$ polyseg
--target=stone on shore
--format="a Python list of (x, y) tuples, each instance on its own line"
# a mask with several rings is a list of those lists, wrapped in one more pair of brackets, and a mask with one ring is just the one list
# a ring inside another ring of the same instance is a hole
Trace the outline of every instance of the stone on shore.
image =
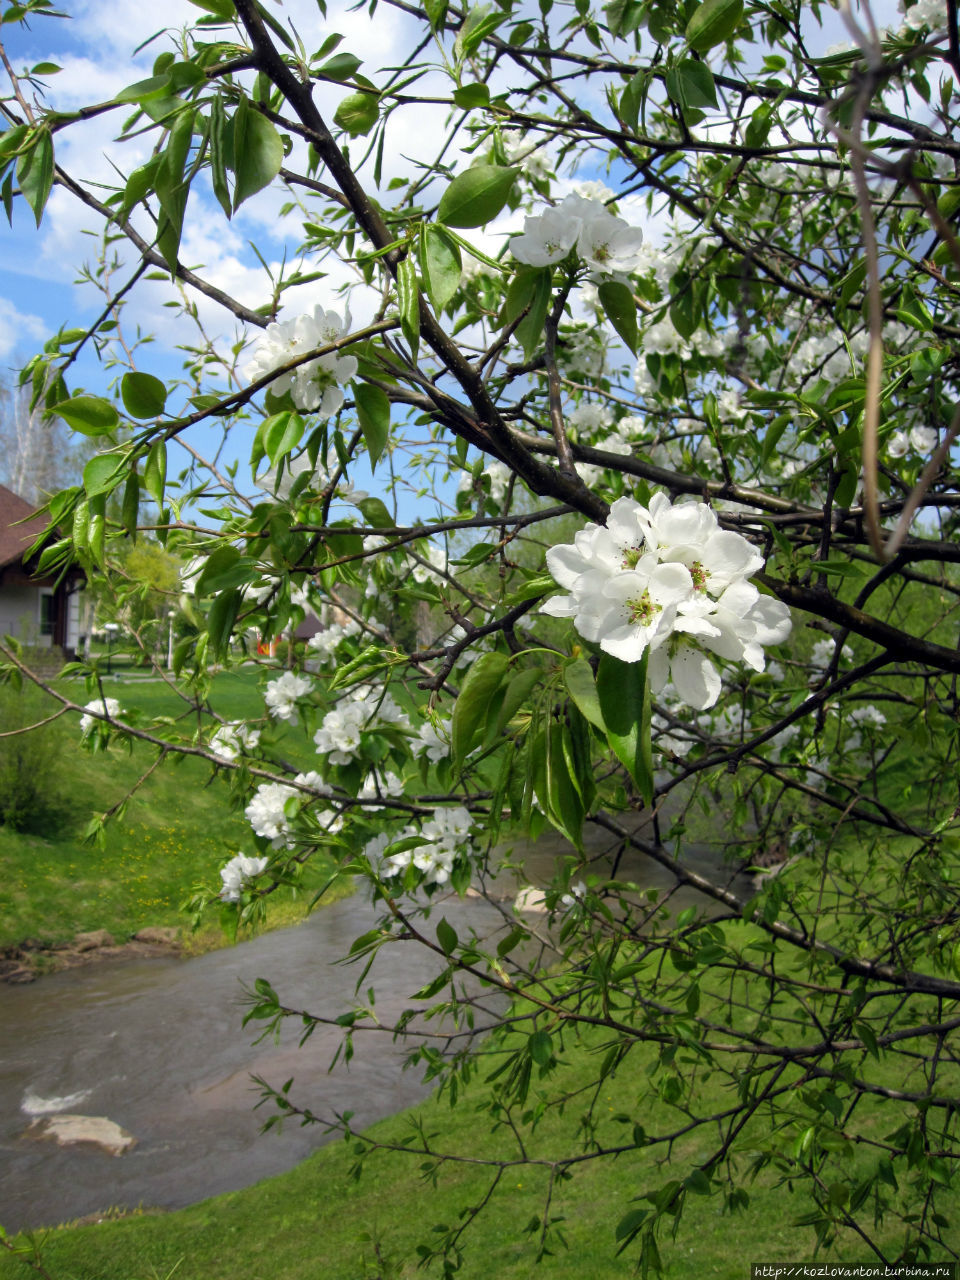
[(114, 946), (114, 937), (107, 931), (102, 929), (76, 934), (73, 942), (73, 948), (80, 952), (84, 952)]
[(117, 1124), (105, 1117), (87, 1116), (67, 1114), (56, 1114), (36, 1119), (27, 1130), (25, 1136), (36, 1139), (56, 1141), (60, 1146), (92, 1145), (113, 1156), (119, 1156), (136, 1146), (137, 1139)]

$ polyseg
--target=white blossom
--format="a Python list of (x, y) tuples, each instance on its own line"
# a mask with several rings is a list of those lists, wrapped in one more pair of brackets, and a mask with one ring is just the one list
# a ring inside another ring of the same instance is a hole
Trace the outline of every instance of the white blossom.
[(257, 747), (260, 737), (260, 730), (254, 729), (242, 722), (229, 722), (222, 725), (210, 738), (209, 749), (219, 758), (228, 762), (233, 762), (244, 752), (252, 751)]
[(82, 735), (87, 736), (94, 727), (99, 725), (105, 728), (110, 727), (97, 717), (105, 715), (112, 719), (117, 719), (124, 714), (124, 710), (117, 699), (110, 697), (101, 697), (86, 703), (84, 709), (85, 713), (92, 712), (98, 713), (97, 715), (85, 714), (80, 717), (79, 725)]
[(307, 677), (301, 676), (287, 670), (277, 679), (268, 684), (264, 696), (265, 702), (271, 715), (292, 724), (297, 724), (297, 701), (312, 692), (313, 682)]
[(238, 902), (242, 892), (249, 880), (261, 874), (268, 864), (269, 858), (262, 856), (252, 856), (238, 853), (222, 868), (220, 874), (223, 886), (219, 895), (220, 899), (225, 902)]
[(437, 725), (429, 721), (425, 722), (419, 729), (418, 738), (413, 744), (413, 754), (419, 757), (426, 753), (428, 761), (435, 764), (449, 756), (452, 725), (451, 720), (440, 720)]
[(671, 503), (664, 493), (656, 493), (647, 508), (626, 497), (613, 503), (605, 527), (591, 524), (575, 535), (574, 543), (554, 547), (547, 551), (547, 568), (569, 595), (551, 597), (541, 610), (555, 617), (572, 618), (578, 633), (621, 661), (638, 662), (649, 651), (651, 688), (657, 692), (671, 680), (684, 702), (700, 711), (715, 704), (722, 682), (709, 654), (763, 671), (766, 645), (782, 643), (791, 631), (789, 609), (775, 598), (762, 596), (747, 579), (762, 566), (762, 557), (742, 535), (721, 529), (711, 508), (703, 502)]
[(256, 794), (246, 807), (245, 814), (256, 835), (269, 839), (273, 848), (288, 847), (293, 843), (290, 837), (291, 823), (285, 812), (286, 802), (298, 794), (295, 788), (279, 783), (269, 783), (258, 786)]
[[(316, 306), (312, 314), (305, 314), (292, 321), (269, 324), (258, 344), (253, 358), (244, 371), (249, 381), (256, 381), (301, 355), (329, 345), (346, 334), (350, 327), (349, 313), (342, 321), (338, 314)], [(331, 352), (281, 374), (271, 383), (271, 390), (278, 396), (289, 390), (294, 404), (299, 410), (312, 412), (322, 419), (331, 417), (343, 404), (344, 394), (340, 388), (356, 375), (357, 361), (355, 357)]]

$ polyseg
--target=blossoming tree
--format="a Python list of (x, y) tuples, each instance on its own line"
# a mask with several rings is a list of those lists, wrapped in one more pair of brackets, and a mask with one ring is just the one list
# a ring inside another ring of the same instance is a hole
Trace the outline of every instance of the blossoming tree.
[[(753, 1181), (794, 1188), (799, 1253), (814, 1240), (888, 1262), (957, 1258), (960, 991), (957, 799), (957, 368), (960, 305), (957, 6), (922, 2), (897, 15), (750, 0), (499, 1), (493, 6), (371, 0), (370, 19), (396, 32), (388, 67), (366, 63), (363, 38), (344, 42), (322, 4), (293, 14), (265, 0), (196, 0), (194, 24), (153, 44), (151, 73), (84, 110), (58, 108), (55, 72), (9, 66), (0, 154), (7, 215), (42, 219), (52, 190), (99, 218), (114, 266), (97, 322), (58, 333), (23, 371), (38, 407), (99, 444), (80, 485), (51, 497), (46, 572), (76, 560), (123, 598), (116, 551), (130, 538), (156, 536), (184, 560), (179, 605), (190, 622), (167, 676), (197, 712), (188, 722), (134, 720), (88, 670), (90, 697), (74, 702), (86, 746), (103, 749), (117, 735), (209, 760), (244, 807), (251, 835), (206, 894), (240, 924), (324, 849), (373, 896), (380, 922), (353, 947), (364, 974), (414, 942), (436, 953), (437, 981), (411, 996), (410, 1013), (445, 1012), (409, 1052), (461, 1100), (478, 1062), (493, 1063), (499, 1150), (487, 1159), (490, 1199), (507, 1167), (530, 1162), (545, 1190), (531, 1250), (551, 1248), (566, 1181), (592, 1161), (620, 1160), (623, 1199), (611, 1208), (609, 1243), (653, 1272), (692, 1195), (750, 1214)], [(268, 236), (255, 286), (236, 293), (186, 254), (190, 229), (230, 221)], [(182, 375), (163, 378), (123, 327), (141, 294), (178, 303)], [(259, 660), (263, 715), (225, 723), (209, 709), (212, 670)], [(61, 142), (108, 116), (117, 138), (107, 183), (60, 164)], [(264, 981), (251, 1014), (268, 1023), (338, 1020), (357, 1050), (372, 1010), (293, 1009)], [(430, 1236), (421, 1254), (454, 1268), (479, 1207)], [(541, 1116), (563, 1106), (577, 1114), (569, 1146), (536, 1147)], [(470, 891), (491, 902), (489, 928), (457, 932), (455, 902)], [(593, 1086), (568, 1097), (563, 1065), (581, 1049), (597, 1050)], [(77, 355), (92, 343), (108, 366), (100, 387), (75, 386)], [(4, 13), (4, 25), (55, 23), (50, 0), (27, 0)], [(323, 624), (273, 662), (256, 651), (312, 616)], [(455, 1164), (420, 1134), (395, 1158)], [(530, 887), (529, 840), (551, 849), (551, 874)], [(279, 730), (303, 736), (302, 771), (276, 748)], [(3, 641), (4, 671), (30, 678), (14, 644)], [(315, 1115), (294, 1089), (275, 1098), (284, 1112)], [(602, 1081), (617, 1092), (614, 1113), (598, 1106)]]

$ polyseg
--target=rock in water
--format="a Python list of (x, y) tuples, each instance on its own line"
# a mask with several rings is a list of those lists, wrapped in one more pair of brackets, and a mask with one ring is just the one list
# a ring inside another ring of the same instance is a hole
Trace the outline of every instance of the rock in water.
[(40, 1117), (30, 1125), (25, 1136), (37, 1139), (52, 1140), (65, 1147), (82, 1144), (97, 1146), (109, 1155), (119, 1156), (136, 1146), (137, 1139), (117, 1124), (105, 1117), (96, 1117), (67, 1114), (58, 1114)]

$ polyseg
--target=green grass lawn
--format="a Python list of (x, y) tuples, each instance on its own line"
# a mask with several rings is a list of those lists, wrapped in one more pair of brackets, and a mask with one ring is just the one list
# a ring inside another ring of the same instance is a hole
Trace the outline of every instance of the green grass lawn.
[[(156, 757), (149, 744), (112, 744), (107, 751), (92, 754), (81, 747), (75, 715), (51, 726), (59, 741), (48, 807), (40, 819), (21, 832), (0, 825), (0, 947), (33, 938), (47, 944), (68, 940), (79, 931), (103, 929), (123, 940), (145, 926), (184, 925), (180, 907), (192, 885), (219, 886), (218, 869), (237, 851), (253, 852), (251, 832), (240, 808), (231, 808), (227, 780), (217, 777), (207, 760), (183, 758), (156, 770), (131, 799), (124, 815), (107, 824), (104, 848), (82, 838), (93, 812), (103, 812), (120, 802)], [(191, 733), (197, 716), (166, 684), (122, 677), (104, 683), (106, 695), (116, 697), (127, 711), (184, 718), (183, 734)], [(251, 670), (217, 676), (211, 697), (212, 706), (228, 720), (262, 716), (261, 672)], [(306, 895), (295, 901), (285, 888), (268, 897), (268, 923), (290, 923), (302, 913)], [(333, 863), (322, 854), (311, 860), (309, 882), (322, 883), (329, 877)], [(278, 735), (278, 747), (286, 759), (297, 755), (297, 735)], [(89, 700), (82, 685), (67, 681), (58, 687), (77, 703)], [(205, 935), (205, 946), (220, 932), (217, 926)]]

